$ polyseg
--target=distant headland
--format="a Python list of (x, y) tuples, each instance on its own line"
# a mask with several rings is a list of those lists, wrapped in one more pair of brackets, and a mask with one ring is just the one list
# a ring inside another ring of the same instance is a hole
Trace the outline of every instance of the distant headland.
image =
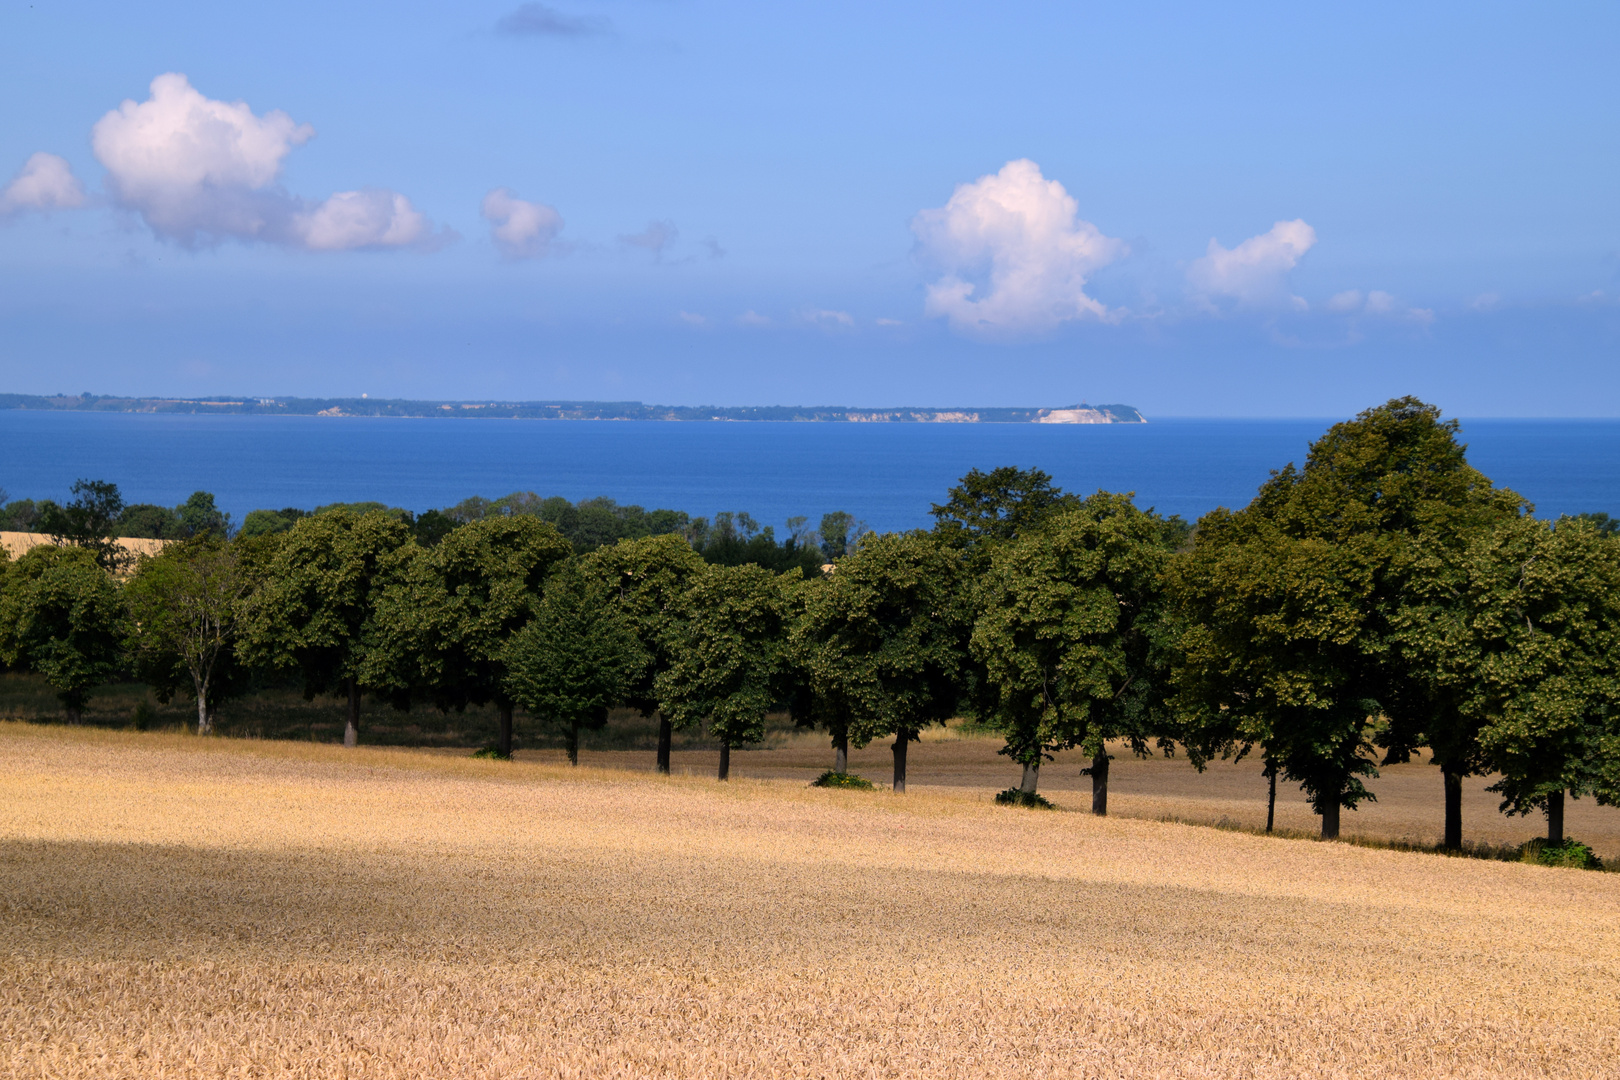
[(496, 419), (785, 422), (980, 423), (1107, 424), (1147, 422), (1135, 407), (1118, 404), (1081, 404), (1052, 408), (857, 408), (838, 406), (672, 406), (627, 402), (556, 401), (507, 402), (483, 400), (449, 401), (371, 398), (229, 397), (182, 398), (0, 394), (0, 410), (15, 410), (206, 414), (297, 415), (340, 417), (470, 417)]

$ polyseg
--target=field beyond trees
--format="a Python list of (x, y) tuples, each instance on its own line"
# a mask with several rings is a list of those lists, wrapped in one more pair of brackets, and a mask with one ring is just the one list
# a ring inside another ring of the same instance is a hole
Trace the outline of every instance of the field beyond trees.
[(1612, 1076), (1620, 1045), (1620, 879), (1613, 875), (1274, 838), (1153, 821), (994, 807), (980, 790), (928, 786), (917, 746), (916, 785), (906, 797), (752, 778), (742, 760), (731, 783), (544, 763), (487, 761), (423, 752), (0, 724), (0, 1074), (8, 1076), (1097, 1076)]

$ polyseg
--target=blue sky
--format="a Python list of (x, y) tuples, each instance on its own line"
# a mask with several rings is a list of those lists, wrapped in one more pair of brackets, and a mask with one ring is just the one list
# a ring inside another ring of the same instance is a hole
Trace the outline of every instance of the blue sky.
[(558, 0), (545, 4), (119, 5), (5, 1), (0, 26), (0, 389), (27, 392), (628, 399), (664, 402), (1039, 405), (1117, 400), (1158, 415), (1338, 415), (1408, 392), (1461, 415), (1620, 415), (1620, 70), (1620, 8), (1612, 4), (1301, 5), (706, 3), (683, 0)]

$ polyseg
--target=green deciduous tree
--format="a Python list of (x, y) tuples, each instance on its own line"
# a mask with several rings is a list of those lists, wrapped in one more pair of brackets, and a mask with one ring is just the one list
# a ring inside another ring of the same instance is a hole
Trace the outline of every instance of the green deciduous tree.
[(893, 790), (905, 791), (908, 746), (924, 727), (947, 720), (955, 714), (966, 661), (970, 620), (965, 595), (965, 573), (961, 553), (928, 533), (916, 532), (864, 536), (854, 553), (842, 558), (830, 578), (807, 586), (793, 642), (793, 654), (833, 732), (835, 747), (863, 746), (876, 737), (893, 735)]
[(1056, 749), (1080, 746), (1091, 759), (1094, 814), (1106, 814), (1110, 740), (1126, 740), (1137, 754), (1146, 757), (1151, 739), (1168, 752), (1172, 746), (1166, 707), (1169, 631), (1161, 579), (1181, 531), (1152, 512), (1136, 509), (1129, 496), (1100, 492), (1069, 509), (1050, 515), (1040, 529), (997, 548), (980, 586), (972, 645), (998, 698), (994, 717), (1007, 737), (1003, 753), (1024, 765), (1023, 791), (1035, 793), (1041, 761)]
[(406, 524), (385, 514), (333, 511), (300, 519), (285, 535), (274, 538), (275, 551), (262, 586), (254, 591), (244, 605), (239, 649), (244, 659), (256, 665), (300, 673), (307, 694), (344, 694), (348, 704), (344, 746), (357, 745), (361, 691), (376, 684), (368, 681), (367, 669), (382, 628), (376, 611), (382, 592), (397, 571), (401, 549), (410, 541)]
[(1605, 751), (1620, 734), (1620, 542), (1587, 522), (1570, 518), (1553, 525), (1526, 517), (1502, 524), (1476, 540), (1464, 555), (1456, 585), (1462, 599), (1425, 627), (1428, 658), (1436, 665), (1435, 681), (1456, 710), (1458, 725), (1477, 733), (1478, 771), (1494, 770), (1502, 775), (1492, 789), (1503, 795), (1502, 810), (1519, 815), (1540, 809), (1547, 815), (1549, 844), (1562, 843), (1564, 797), (1594, 793), (1611, 802), (1614, 761)]
[(1190, 753), (1198, 763), (1209, 752), (1244, 754), (1253, 745), (1307, 791), (1329, 837), (1338, 835), (1339, 809), (1371, 797), (1360, 778), (1376, 775), (1372, 719), (1382, 712), (1392, 721), (1385, 742), (1410, 743), (1438, 714), (1418, 693), (1401, 644), (1402, 608), (1425, 569), (1421, 554), (1426, 544), (1465, 542), (1468, 532), (1517, 513), (1522, 499), (1498, 490), (1467, 464), (1455, 422), (1440, 422), (1437, 408), (1403, 397), (1336, 425), (1311, 447), (1304, 469), (1291, 466), (1273, 475), (1250, 505), (1240, 512), (1217, 511), (1201, 519), (1191, 553), (1174, 568), (1170, 578), (1185, 624), (1177, 697)]
[(1023, 470), (1004, 465), (987, 473), (977, 469), (970, 471), (949, 491), (946, 503), (933, 505), (931, 513), (936, 520), (935, 533), (947, 544), (969, 552), (976, 568), (988, 564), (990, 546), (1035, 531), (1053, 511), (1075, 505), (1079, 499), (1052, 485), (1050, 475), (1039, 469)]
[(781, 698), (789, 605), (786, 580), (756, 565), (714, 566), (695, 578), (680, 602), (677, 620), (670, 629), (670, 667), (656, 677), (655, 692), (666, 713), (678, 727), (704, 723), (722, 746), (718, 778), (728, 779), (731, 749), (763, 739), (766, 714)]
[(42, 503), (37, 525), (38, 530), (50, 534), (56, 543), (75, 546), (92, 552), (100, 565), (109, 572), (124, 568), (129, 562), (128, 556), (113, 538), (124, 503), (116, 483), (79, 479), (71, 488), (74, 498), (65, 507), (49, 502)]
[(6, 573), (0, 587), (0, 660), (41, 673), (57, 692), (69, 723), (79, 723), (90, 690), (112, 677), (120, 661), (125, 615), (119, 588), (97, 560), (95, 551), (83, 548), (39, 546), (3, 568)]
[(578, 765), (579, 732), (605, 727), (609, 708), (624, 697), (636, 677), (647, 668), (647, 658), (607, 586), (571, 566), (550, 576), (533, 620), (514, 635), (505, 650), (507, 696), (537, 718), (562, 730), (569, 763)]
[(531, 516), (484, 517), (455, 529), (429, 550), (412, 547), (378, 603), (374, 649), (364, 671), (369, 683), (397, 697), (422, 698), (443, 709), (494, 704), (499, 713), (496, 753), (508, 758), (512, 751), (514, 702), (507, 690), (506, 645), (533, 617), (545, 581), (554, 566), (573, 555), (572, 546), (551, 526)]
[(668, 710), (661, 707), (657, 686), (658, 677), (669, 670), (675, 661), (674, 643), (670, 635), (686, 592), (707, 567), (703, 560), (681, 536), (669, 534), (625, 541), (595, 550), (581, 559), (580, 572), (603, 585), (610, 602), (616, 605), (641, 646), (644, 663), (628, 683), (623, 701), (646, 716), (657, 715), (659, 726), (656, 766), (658, 773), (669, 773), (673, 723)]
[(181, 672), (190, 680), (197, 707), (198, 735), (212, 731), (216, 708), (232, 671), (240, 608), (253, 581), (234, 548), (206, 533), (197, 539), (170, 545), (158, 555), (142, 559), (124, 591), (129, 611), (129, 650), (138, 670), (163, 684)]

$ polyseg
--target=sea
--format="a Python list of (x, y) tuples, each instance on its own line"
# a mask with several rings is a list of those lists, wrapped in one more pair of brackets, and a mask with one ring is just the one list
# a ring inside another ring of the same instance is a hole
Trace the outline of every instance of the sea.
[[(845, 510), (880, 532), (929, 526), (931, 508), (966, 471), (1008, 465), (1046, 470), (1066, 491), (1133, 491), (1139, 504), (1192, 520), (1218, 506), (1241, 507), (1274, 470), (1298, 461), (1333, 420), (1154, 419), (1142, 425), (1100, 425), (582, 421), (219, 416), (0, 410), (0, 485), (11, 497), (65, 500), (75, 479), (116, 481), (127, 501), (176, 505), (198, 490), (208, 491), (238, 521), (253, 508), (312, 507), (335, 502), (375, 501), (416, 511), (449, 506), (473, 494), (493, 498), (519, 490), (577, 500), (595, 497), (709, 517), (719, 511), (742, 511), (780, 531), (789, 518)], [(1477, 419), (1461, 422), (1470, 461), (1496, 482), (1529, 498), (1543, 517), (1601, 511), (1620, 515), (1620, 420)]]

